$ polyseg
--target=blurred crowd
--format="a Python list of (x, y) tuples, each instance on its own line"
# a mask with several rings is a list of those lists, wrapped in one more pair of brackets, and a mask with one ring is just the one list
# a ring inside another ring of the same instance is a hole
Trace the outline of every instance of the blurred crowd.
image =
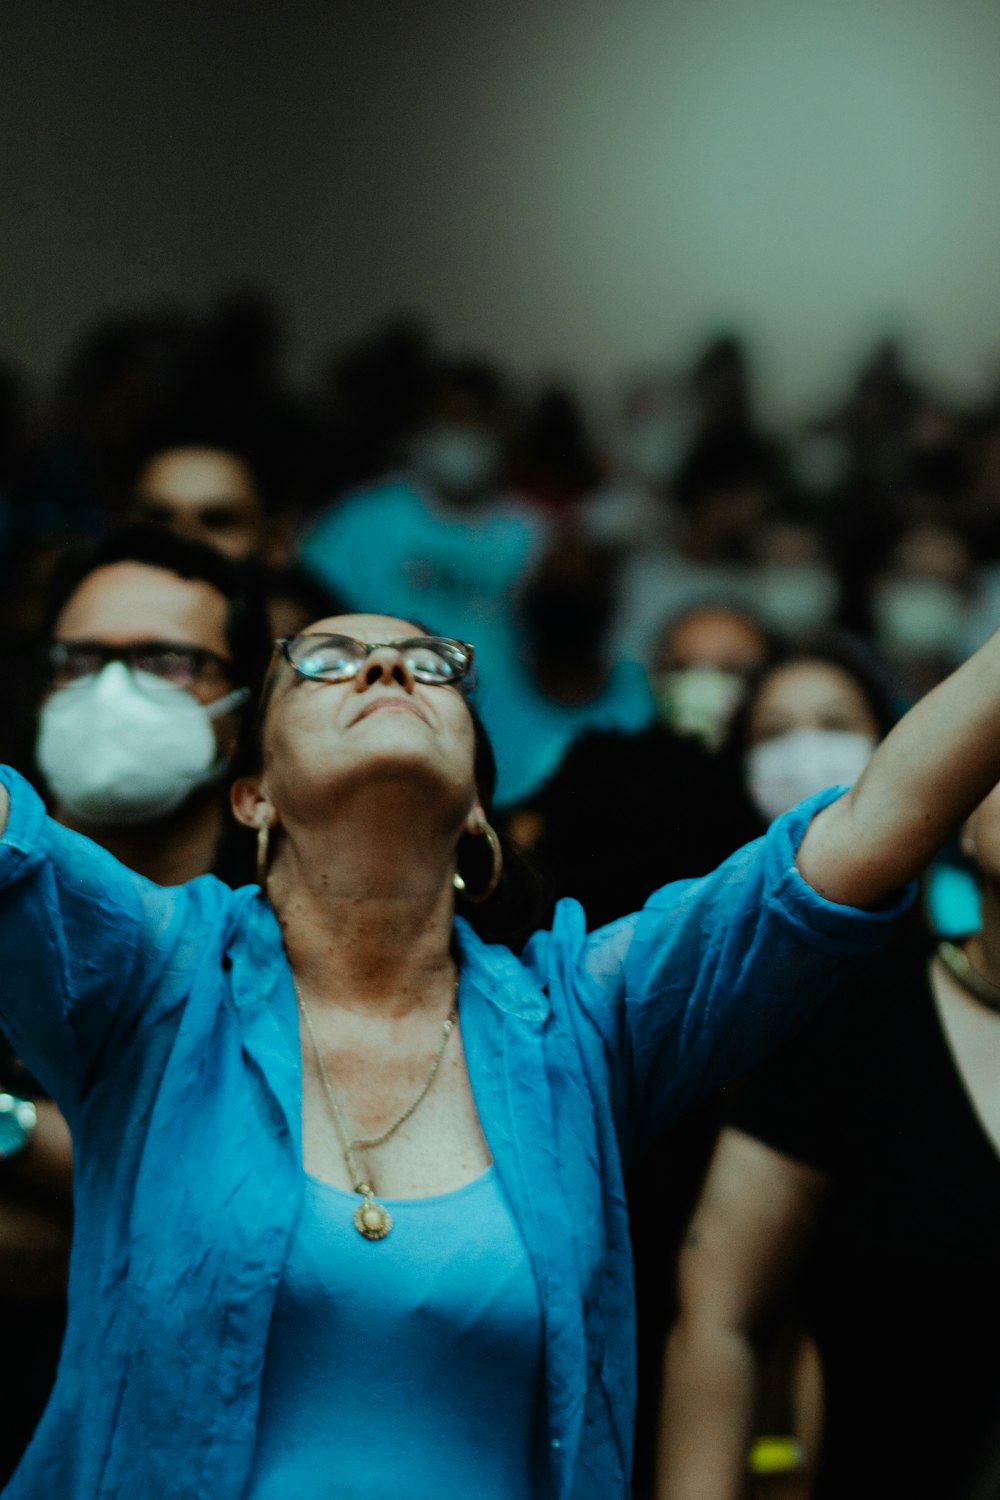
[[(249, 722), (271, 642), (341, 610), (392, 614), (476, 647), (477, 704), (497, 754), (499, 812), (532, 871), (540, 909), (567, 895), (580, 900), (590, 927), (625, 916), (666, 881), (702, 874), (812, 790), (853, 781), (896, 717), (1000, 627), (1000, 385), (962, 409), (916, 378), (892, 341), (868, 350), (838, 404), (788, 432), (770, 431), (758, 415), (751, 351), (733, 334), (712, 339), (688, 368), (665, 362), (623, 390), (616, 410), (596, 413), (570, 384), (528, 388), (489, 356), (442, 348), (429, 327), (401, 317), (335, 354), (307, 391), (286, 378), (280, 312), (265, 293), (234, 290), (210, 308), (123, 316), (93, 329), (71, 353), (53, 391), (38, 395), (12, 366), (0, 371), (0, 671), (5, 700), (0, 756), (32, 779), (57, 815), (163, 884), (211, 870), (234, 883), (253, 879), (253, 852), (227, 820), (222, 783)], [(942, 1165), (920, 1161), (924, 1228), (881, 1225), (877, 1247), (835, 1228), (857, 1290), (876, 1264), (881, 1308), (889, 1287), (965, 1283), (960, 1315), (920, 1317), (912, 1349), (899, 1330), (880, 1352), (879, 1383), (896, 1388), (898, 1411), (866, 1425), (867, 1406), (843, 1398), (862, 1364), (873, 1299), (830, 1314), (831, 1266), (817, 1258), (807, 1292), (792, 1249), (743, 1294), (760, 1381), (701, 1442), (717, 1456), (724, 1430), (736, 1448), (735, 1480), (705, 1480), (677, 1437), (678, 1414), (700, 1377), (685, 1319), (705, 1320), (680, 1247), (707, 1169), (716, 1210), (744, 1169), (789, 1205), (787, 1224), (723, 1218), (734, 1243), (790, 1244), (818, 1223), (819, 1180), (847, 1178), (875, 1199), (891, 1166), (869, 1181), (865, 1129), (886, 1135), (884, 1072), (870, 1086), (870, 1117), (856, 1105), (854, 1154), (847, 1162), (804, 1115), (832, 1108), (843, 1075), (868, 1077), (840, 1033), (776, 1064), (779, 1076), (691, 1112), (642, 1169), (633, 1207), (639, 1285), (641, 1394), (636, 1494), (652, 1496), (659, 1433), (661, 1499), (716, 1495), (868, 1494), (856, 1472), (876, 1439), (894, 1454), (892, 1493), (970, 1495), (1000, 1429), (1000, 1388), (989, 1382), (981, 1411), (960, 1387), (969, 1463), (954, 1469), (954, 1413), (939, 1488), (913, 1489), (894, 1443), (943, 1408), (941, 1372), (972, 1359), (970, 1319), (990, 1350), (994, 1300), (986, 1289), (1000, 1225), (973, 1218), (948, 1242), (929, 1207)], [(59, 1341), (59, 1279), (70, 1207), (65, 1145), (52, 1121), (52, 1157), (45, 1173), (0, 1163), (0, 1220), (22, 1214), (24, 1236), (0, 1235), (8, 1320), (39, 1369), (8, 1396), (5, 1465), (29, 1435)], [(895, 996), (921, 989), (916, 973), (936, 942), (978, 929), (981, 890), (1000, 876), (974, 843), (943, 851), (917, 915), (872, 985)], [(44, 1094), (8, 1053), (0, 1086), (45, 1108)], [(903, 1074), (933, 1044), (926, 1036), (893, 1060)], [(766, 1153), (731, 1167), (732, 1135)], [(184, 691), (150, 696), (135, 693), (135, 677)], [(659, 1379), (670, 1325), (673, 1368), (696, 1373)], [(768, 1151), (802, 1169), (786, 1181)], [(914, 1241), (920, 1264), (899, 1276)], [(781, 1108), (781, 1078), (796, 1086)]]
[[(664, 625), (695, 601), (748, 606), (763, 629), (789, 633), (836, 625), (871, 643), (895, 673), (903, 699), (917, 696), (1000, 623), (1000, 385), (963, 410), (916, 380), (890, 341), (870, 351), (836, 407), (784, 434), (767, 430), (758, 418), (750, 353), (733, 335), (711, 341), (689, 369), (664, 366), (623, 391), (617, 410), (594, 413), (569, 385), (526, 389), (493, 360), (444, 352), (421, 323), (400, 318), (333, 356), (312, 389), (295, 389), (284, 374), (281, 313), (263, 292), (232, 292), (207, 312), (172, 311), (118, 318), (94, 328), (74, 348), (51, 392), (32, 392), (13, 366), (0, 370), (0, 555), (5, 653), (32, 636), (53, 561), (69, 547), (97, 539), (124, 520), (145, 518), (280, 571), (308, 614), (310, 579), (352, 604), (378, 602), (476, 642), (487, 722), (499, 731), (502, 799), (511, 804), (540, 785), (580, 726), (637, 728), (651, 716), (642, 681), (625, 663), (645, 668), (662, 703), (658, 661)], [(523, 688), (524, 730), (502, 731)]]

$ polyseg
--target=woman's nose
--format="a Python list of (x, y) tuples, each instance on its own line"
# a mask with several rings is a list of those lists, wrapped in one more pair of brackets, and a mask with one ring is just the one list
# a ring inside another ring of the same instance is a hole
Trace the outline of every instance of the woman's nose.
[(361, 692), (378, 683), (388, 684), (394, 682), (408, 692), (413, 692), (415, 680), (400, 652), (394, 646), (380, 646), (371, 652), (366, 662), (355, 678), (356, 689)]

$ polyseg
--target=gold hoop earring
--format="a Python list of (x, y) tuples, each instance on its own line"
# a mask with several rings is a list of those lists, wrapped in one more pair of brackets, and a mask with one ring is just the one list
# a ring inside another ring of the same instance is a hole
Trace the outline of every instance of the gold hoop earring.
[(486, 838), (490, 850), (492, 865), (490, 877), (483, 890), (474, 894), (470, 892), (463, 877), (457, 870), (453, 876), (453, 887), (467, 901), (474, 904), (480, 904), (488, 900), (495, 891), (500, 881), (503, 865), (503, 855), (499, 838), (489, 822), (485, 822), (477, 834)]
[(257, 881), (262, 894), (266, 894), (268, 865), (270, 826), (269, 822), (265, 820), (257, 825), (256, 860), (256, 871)]

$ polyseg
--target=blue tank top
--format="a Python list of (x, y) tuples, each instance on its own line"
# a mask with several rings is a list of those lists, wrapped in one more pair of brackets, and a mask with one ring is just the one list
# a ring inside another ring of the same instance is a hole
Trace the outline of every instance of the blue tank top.
[(445, 1500), (474, 1493), (478, 1500), (537, 1500), (548, 1493), (544, 1437), (543, 1337), (539, 1296), (525, 1248), (493, 1168), (458, 1190), (422, 1199), (388, 1200), (394, 1228), (382, 1242), (366, 1242), (352, 1225), (357, 1196), (308, 1176), (276, 1303), (265, 1357), (257, 1446), (245, 1500), (370, 1500), (374, 1494), (389, 1500)]

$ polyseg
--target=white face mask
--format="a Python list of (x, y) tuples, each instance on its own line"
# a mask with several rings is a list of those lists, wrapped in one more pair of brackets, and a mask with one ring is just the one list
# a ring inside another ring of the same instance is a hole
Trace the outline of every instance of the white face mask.
[(486, 488), (495, 477), (499, 464), (498, 444), (486, 431), (458, 424), (441, 423), (426, 429), (415, 438), (411, 451), (413, 462), (419, 474), (436, 487), (453, 494), (469, 495)]
[(123, 826), (151, 821), (177, 808), (191, 792), (219, 777), (226, 764), (217, 760), (213, 720), (245, 703), (249, 691), (242, 687), (205, 706), (183, 687), (146, 672), (132, 670), (115, 660), (96, 673), (55, 691), (42, 708), (36, 745), (37, 764), (54, 796), (65, 811), (87, 823)]
[(877, 595), (874, 606), (876, 631), (879, 644), (890, 654), (956, 657), (960, 654), (967, 617), (965, 602), (956, 590), (939, 579), (911, 577), (888, 580)]
[(739, 674), (710, 667), (693, 667), (662, 673), (654, 680), (653, 689), (662, 719), (677, 733), (697, 737), (711, 749), (717, 749), (721, 745), (733, 714), (746, 690), (745, 678)]
[(818, 627), (829, 623), (836, 610), (839, 597), (839, 585), (832, 571), (819, 562), (767, 564), (758, 569), (754, 582), (754, 601), (759, 612), (770, 625), (788, 632)]
[(769, 822), (811, 794), (834, 785), (851, 786), (867, 764), (875, 748), (875, 739), (861, 732), (819, 729), (798, 729), (764, 741), (752, 747), (747, 755), (745, 772), (748, 791), (756, 807)]

